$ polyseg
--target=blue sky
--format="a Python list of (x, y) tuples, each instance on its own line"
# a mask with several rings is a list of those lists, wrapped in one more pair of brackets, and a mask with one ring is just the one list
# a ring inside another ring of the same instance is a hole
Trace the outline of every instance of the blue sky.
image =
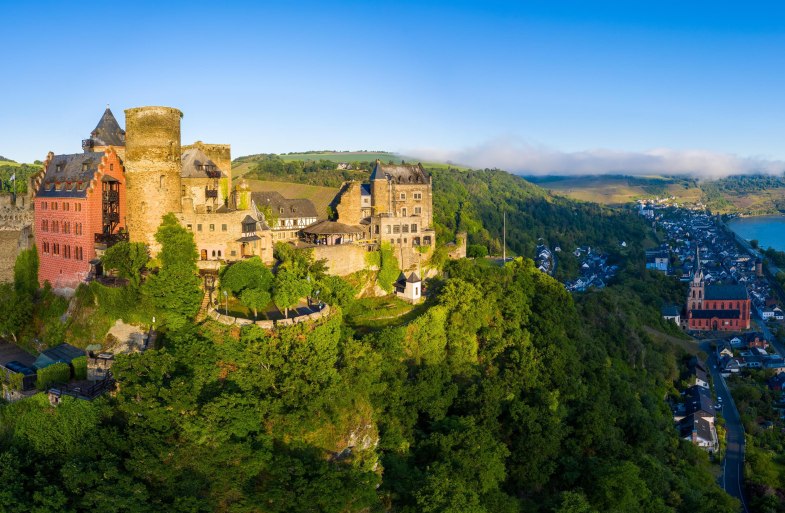
[(122, 123), (122, 109), (143, 105), (172, 105), (184, 111), (183, 140), (232, 143), (233, 155), (318, 149), (381, 149), (527, 172), (637, 171), (716, 173), (782, 170), (785, 148), (785, 3), (657, 2), (458, 1), (448, 2), (177, 2), (135, 2), (116, 7), (106, 3), (52, 2), (25, 3), (0, 0), (3, 79), (0, 83), (0, 154), (23, 162), (43, 158), (48, 151), (76, 153), (108, 103)]

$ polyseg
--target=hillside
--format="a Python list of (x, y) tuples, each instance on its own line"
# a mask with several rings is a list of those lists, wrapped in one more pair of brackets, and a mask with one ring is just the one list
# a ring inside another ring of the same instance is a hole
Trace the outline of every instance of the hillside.
[(561, 176), (526, 178), (555, 194), (586, 202), (594, 202), (607, 205), (620, 205), (633, 202), (639, 199), (673, 197), (676, 203), (692, 206), (702, 204), (718, 213), (736, 213), (754, 215), (774, 213), (785, 209), (785, 180), (781, 177), (754, 175), (734, 176), (717, 180), (697, 180), (686, 177), (646, 177), (615, 175), (565, 177)]
[(339, 190), (338, 188), (318, 186), (288, 182), (272, 181), (263, 181), (252, 179), (246, 180), (253, 191), (273, 191), (278, 192), (286, 198), (302, 198), (312, 201), (320, 218), (327, 219), (327, 206), (332, 202)]

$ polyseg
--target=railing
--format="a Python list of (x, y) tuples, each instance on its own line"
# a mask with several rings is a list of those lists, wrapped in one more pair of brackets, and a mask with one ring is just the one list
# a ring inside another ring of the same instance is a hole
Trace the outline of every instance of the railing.
[(207, 177), (216, 179), (221, 177), (221, 171), (217, 170), (207, 170), (206, 173)]
[(105, 244), (109, 247), (119, 242), (129, 240), (129, 236), (127, 232), (120, 232), (111, 234), (97, 233), (94, 234), (94, 242), (100, 244)]
[(74, 384), (55, 384), (49, 387), (48, 392), (61, 396), (66, 395), (78, 398), (84, 398), (92, 400), (107, 391), (113, 389), (116, 380), (112, 376), (91, 385), (85, 386)]
[(103, 215), (103, 224), (108, 224), (113, 222), (115, 223), (119, 223), (120, 219), (119, 213), (115, 212), (104, 212)]
[(107, 202), (118, 202), (119, 200), (119, 191), (104, 191), (103, 194), (103, 201)]
[(216, 190), (211, 190), (206, 188), (205, 191), (205, 197), (208, 198), (217, 198), (218, 194), (218, 191)]

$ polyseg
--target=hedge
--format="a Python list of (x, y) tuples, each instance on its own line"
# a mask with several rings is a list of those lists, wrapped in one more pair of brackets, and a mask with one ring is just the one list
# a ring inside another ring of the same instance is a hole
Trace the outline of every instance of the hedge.
[(51, 383), (64, 383), (69, 381), (71, 374), (71, 369), (69, 365), (65, 363), (55, 363), (37, 371), (37, 388), (40, 390), (46, 390)]
[(83, 380), (87, 379), (87, 356), (80, 356), (73, 359), (71, 363), (73, 369), (74, 375), (74, 379), (79, 380)]

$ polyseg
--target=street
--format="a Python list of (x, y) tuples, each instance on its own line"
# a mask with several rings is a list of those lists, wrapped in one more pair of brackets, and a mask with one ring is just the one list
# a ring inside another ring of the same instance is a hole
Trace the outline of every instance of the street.
[(727, 443), (723, 465), (723, 471), (722, 486), (728, 494), (739, 499), (742, 505), (742, 512), (748, 513), (747, 507), (743, 492), (744, 448), (745, 443), (744, 432), (740, 417), (724, 379), (718, 371), (716, 356), (708, 341), (703, 341), (700, 345), (701, 349), (709, 355), (707, 362), (711, 373), (717, 398), (722, 402), (722, 415), (725, 420), (726, 436)]

